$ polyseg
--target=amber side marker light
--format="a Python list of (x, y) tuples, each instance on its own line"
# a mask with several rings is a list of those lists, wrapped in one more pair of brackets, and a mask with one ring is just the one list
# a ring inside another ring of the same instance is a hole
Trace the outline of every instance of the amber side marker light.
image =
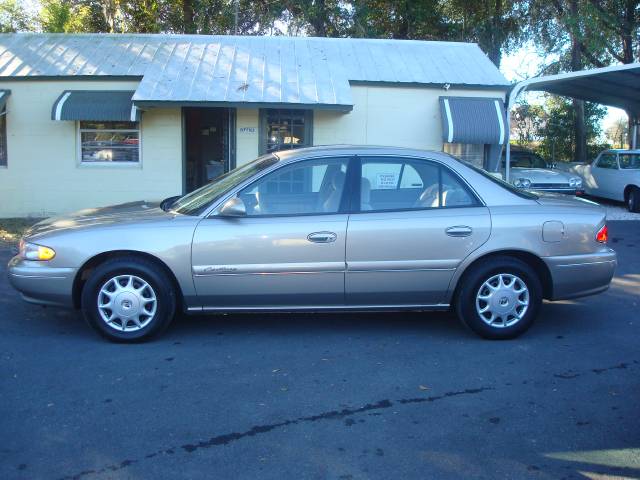
[(596, 237), (596, 241), (602, 243), (606, 243), (608, 239), (608, 229), (607, 225), (605, 225), (597, 232)]

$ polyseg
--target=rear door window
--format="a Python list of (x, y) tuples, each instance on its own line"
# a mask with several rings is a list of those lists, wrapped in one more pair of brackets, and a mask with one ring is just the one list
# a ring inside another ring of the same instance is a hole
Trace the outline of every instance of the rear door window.
[(480, 204), (476, 198), (457, 176), (441, 165), (426, 160), (394, 158), (374, 158), (362, 158), (361, 171), (361, 186), (360, 211), (415, 210), (430, 208), (473, 206)]

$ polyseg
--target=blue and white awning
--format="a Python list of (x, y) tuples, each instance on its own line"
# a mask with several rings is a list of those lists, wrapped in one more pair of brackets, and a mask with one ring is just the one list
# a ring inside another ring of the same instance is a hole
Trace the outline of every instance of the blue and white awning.
[(121, 91), (117, 90), (105, 91), (83, 90), (67, 90), (62, 93), (54, 103), (52, 110), (52, 120), (89, 121), (127, 121), (136, 122), (140, 120), (140, 110), (132, 103), (133, 91)]
[(443, 141), (449, 143), (504, 145), (507, 140), (506, 124), (507, 124), (503, 99), (497, 98), (457, 97), (440, 97), (441, 114), (443, 133)]

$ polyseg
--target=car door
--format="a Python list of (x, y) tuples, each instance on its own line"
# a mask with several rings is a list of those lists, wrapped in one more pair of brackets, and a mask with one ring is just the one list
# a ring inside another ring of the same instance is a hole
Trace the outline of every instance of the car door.
[(458, 175), (447, 167), (438, 163), (422, 159), (383, 157), (362, 158), (356, 166), (356, 176), (360, 177), (360, 192), (356, 210), (349, 218), (346, 255), (347, 267), (345, 283), (346, 300), (349, 305), (435, 305), (443, 302), (451, 279), (460, 262), (488, 239), (491, 227), (489, 212)]
[(616, 192), (617, 180), (619, 174), (619, 170), (617, 156), (616, 152), (603, 152), (591, 167), (591, 182), (589, 182), (589, 193), (606, 198), (617, 199), (622, 196), (622, 192)]
[(246, 208), (246, 215), (238, 217), (211, 216), (202, 220), (195, 230), (192, 249), (192, 265), (194, 282), (198, 296), (205, 309), (319, 306), (344, 305), (345, 241), (348, 215), (344, 211), (345, 182), (349, 160), (344, 157), (304, 160), (283, 166), (259, 179), (238, 193)]

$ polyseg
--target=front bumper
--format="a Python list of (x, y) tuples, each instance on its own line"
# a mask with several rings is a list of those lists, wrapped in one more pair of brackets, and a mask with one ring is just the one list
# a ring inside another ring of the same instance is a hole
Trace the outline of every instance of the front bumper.
[(69, 307), (73, 307), (73, 284), (77, 268), (67, 268), (51, 267), (47, 262), (29, 261), (17, 256), (10, 260), (8, 267), (8, 278), (11, 285), (22, 294), (25, 301), (38, 304)]
[(580, 255), (549, 257), (543, 259), (549, 268), (553, 283), (552, 300), (561, 300), (575, 298), (599, 293), (609, 288), (617, 263), (616, 252), (608, 248), (598, 253)]
[(550, 193), (560, 193), (570, 195), (577, 195), (579, 196), (584, 194), (584, 190), (582, 188), (578, 189), (569, 187), (538, 187), (532, 186), (528, 190)]

